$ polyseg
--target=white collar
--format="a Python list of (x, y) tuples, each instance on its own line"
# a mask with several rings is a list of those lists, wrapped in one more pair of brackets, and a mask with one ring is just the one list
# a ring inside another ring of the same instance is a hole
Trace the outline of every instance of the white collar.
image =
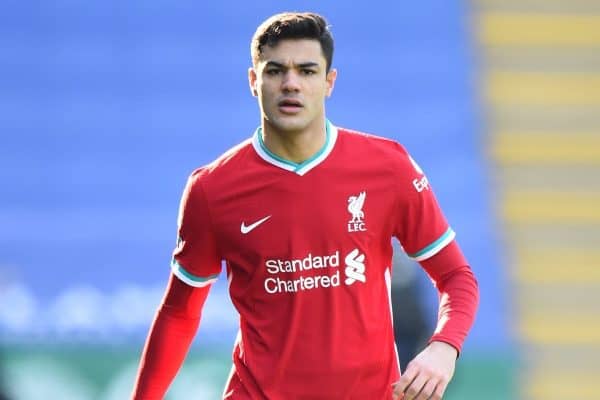
[(262, 128), (258, 127), (255, 131), (252, 140), (252, 145), (259, 156), (267, 162), (278, 167), (295, 173), (302, 176), (325, 160), (333, 149), (337, 139), (338, 131), (336, 127), (327, 119), (325, 125), (326, 137), (324, 145), (313, 156), (301, 163), (297, 163), (281, 158), (270, 151), (265, 145), (262, 139)]

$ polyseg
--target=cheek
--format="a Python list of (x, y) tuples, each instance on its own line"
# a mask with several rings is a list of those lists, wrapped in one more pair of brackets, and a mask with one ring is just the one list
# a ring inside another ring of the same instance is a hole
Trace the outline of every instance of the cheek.
[(312, 89), (310, 93), (311, 99), (312, 97), (314, 104), (322, 102), (325, 97), (327, 97), (328, 91), (329, 90), (327, 86), (320, 86)]
[(258, 95), (260, 103), (264, 105), (267, 105), (273, 102), (272, 100), (273, 98), (268, 88), (269, 87), (262, 86), (258, 87)]
[(268, 90), (263, 90), (259, 92), (259, 94), (258, 98), (260, 106), (263, 111), (268, 113), (273, 112), (277, 107), (277, 103), (276, 96), (270, 94)]

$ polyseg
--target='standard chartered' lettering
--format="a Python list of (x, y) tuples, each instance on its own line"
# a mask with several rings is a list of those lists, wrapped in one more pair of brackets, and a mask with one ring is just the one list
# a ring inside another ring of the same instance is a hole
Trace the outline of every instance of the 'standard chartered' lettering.
[(334, 267), (339, 267), (339, 250), (334, 253), (335, 254), (323, 256), (314, 256), (309, 253), (307, 257), (300, 259), (285, 260), (277, 259), (270, 259), (266, 261), (267, 271), (272, 274), (275, 274), (283, 272), (297, 272), (319, 268)]
[(296, 292), (313, 289), (320, 288), (336, 287), (340, 285), (340, 272), (338, 269), (333, 275), (329, 276), (325, 275), (304, 277), (300, 277), (296, 279), (288, 280), (282, 279), (278, 277), (274, 278), (267, 278), (265, 281), (265, 289), (269, 294), (280, 293)]
[[(339, 267), (340, 258), (339, 250), (330, 255), (320, 256), (313, 256), (310, 252), (305, 258), (288, 260), (282, 259), (269, 259), (264, 262), (268, 273), (276, 276), (265, 279), (264, 286), (266, 292), (270, 294), (296, 292), (321, 288), (335, 287), (340, 285), (340, 272), (337, 268), (333, 274), (326, 272), (325, 268), (335, 268)], [(303, 272), (312, 270), (323, 270), (322, 274), (315, 276), (300, 276), (289, 279), (289, 274)]]

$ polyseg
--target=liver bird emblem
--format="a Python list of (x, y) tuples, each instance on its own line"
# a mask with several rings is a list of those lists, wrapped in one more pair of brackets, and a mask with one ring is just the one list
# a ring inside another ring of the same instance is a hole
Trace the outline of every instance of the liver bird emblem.
[(366, 192), (364, 191), (357, 196), (350, 196), (348, 199), (348, 211), (352, 214), (352, 218), (350, 223), (358, 222), (362, 222), (364, 217), (364, 213), (362, 210), (366, 196)]

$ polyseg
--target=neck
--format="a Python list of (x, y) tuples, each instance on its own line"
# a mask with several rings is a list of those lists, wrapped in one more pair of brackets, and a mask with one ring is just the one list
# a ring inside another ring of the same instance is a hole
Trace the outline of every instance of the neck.
[(286, 131), (278, 129), (267, 121), (263, 119), (262, 126), (262, 136), (265, 146), (274, 154), (286, 160), (299, 164), (309, 159), (313, 156), (324, 146), (326, 139), (326, 127), (324, 118), (318, 118), (315, 122), (305, 129), (298, 131)]

